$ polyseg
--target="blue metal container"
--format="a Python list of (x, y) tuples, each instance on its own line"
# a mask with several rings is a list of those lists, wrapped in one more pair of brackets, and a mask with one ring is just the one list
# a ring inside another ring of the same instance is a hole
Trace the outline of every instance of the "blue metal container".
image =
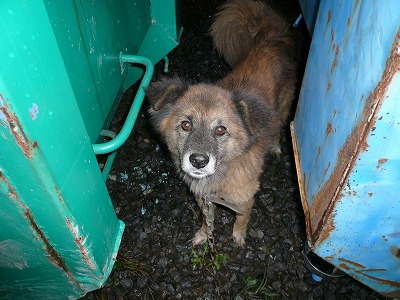
[(295, 119), (292, 124), (292, 132), (298, 177), (307, 226), (308, 241), (312, 251), (343, 271), (385, 296), (400, 297), (400, 152), (399, 148), (400, 130), (400, 2), (396, 0), (390, 1), (333, 1), (323, 0), (320, 4)]

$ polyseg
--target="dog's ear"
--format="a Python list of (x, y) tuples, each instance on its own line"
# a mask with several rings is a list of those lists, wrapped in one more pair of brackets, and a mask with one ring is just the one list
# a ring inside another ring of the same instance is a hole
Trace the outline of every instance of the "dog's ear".
[(255, 135), (259, 129), (265, 128), (271, 119), (271, 110), (267, 109), (264, 103), (262, 103), (262, 99), (256, 95), (254, 95), (240, 91), (233, 91), (233, 99), (236, 106), (238, 112), (242, 120), (246, 130), (252, 135)]
[(151, 83), (149, 87), (146, 90), (146, 95), (150, 101), (151, 108), (155, 111), (159, 110), (168, 104), (173, 104), (176, 100), (178, 98), (188, 89), (188, 85), (178, 77), (172, 78), (164, 78), (158, 81)]

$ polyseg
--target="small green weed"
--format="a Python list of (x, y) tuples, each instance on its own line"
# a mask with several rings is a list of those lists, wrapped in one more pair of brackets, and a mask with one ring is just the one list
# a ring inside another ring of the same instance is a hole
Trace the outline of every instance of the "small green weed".
[(225, 261), (227, 258), (227, 256), (223, 254), (218, 253), (214, 255), (214, 258), (211, 258), (210, 248), (209, 245), (208, 241), (204, 244), (204, 248), (199, 254), (196, 250), (192, 249), (192, 256), (191, 260), (194, 269), (200, 265), (204, 266), (211, 274), (210, 267), (211, 267), (217, 271), (219, 271), (221, 267), (221, 266)]
[(238, 294), (243, 296), (248, 297), (251, 299), (262, 299), (266, 300), (273, 299), (280, 299), (278, 294), (277, 293), (269, 292), (266, 286), (267, 282), (266, 272), (265, 271), (263, 278), (260, 283), (256, 278), (251, 277), (251, 276), (246, 279), (245, 286), (242, 291)]
[(144, 270), (140, 269), (140, 265), (123, 257), (118, 257), (118, 259), (115, 263), (113, 269), (115, 270), (119, 270), (124, 269), (132, 273), (137, 274)]

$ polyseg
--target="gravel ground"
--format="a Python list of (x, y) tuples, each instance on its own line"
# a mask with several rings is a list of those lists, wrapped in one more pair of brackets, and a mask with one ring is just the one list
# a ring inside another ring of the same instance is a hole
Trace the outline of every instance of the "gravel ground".
[[(150, 126), (145, 102), (131, 137), (118, 153), (107, 184), (118, 217), (125, 222), (126, 227), (115, 266), (104, 288), (87, 294), (83, 299), (308, 299), (384, 299), (369, 288), (347, 276), (315, 282), (303, 261), (302, 250), (306, 239), (304, 217), (299, 195), (288, 127), (282, 142), (283, 154), (279, 157), (268, 157), (261, 188), (256, 197), (256, 203), (253, 209), (245, 247), (241, 248), (234, 244), (231, 237), (234, 215), (226, 209), (218, 208), (216, 214), (215, 249), (218, 254), (212, 261), (203, 246), (192, 248), (190, 242), (201, 223), (201, 212), (185, 184), (177, 176), (167, 150)], [(178, 74), (191, 82), (214, 81), (223, 76), (230, 70), (213, 49), (211, 39), (207, 33), (216, 7), (222, 1), (210, 0), (184, 0), (182, 4), (182, 23), (185, 29), (179, 46), (170, 53), (169, 76)], [(135, 86), (126, 92), (111, 128), (118, 131), (121, 127), (135, 92)], [(297, 6), (281, 7), (287, 17), (292, 21), (299, 13)], [(163, 66), (160, 62), (156, 67), (154, 79), (167, 75), (162, 73)], [(301, 42), (307, 45), (307, 38)]]

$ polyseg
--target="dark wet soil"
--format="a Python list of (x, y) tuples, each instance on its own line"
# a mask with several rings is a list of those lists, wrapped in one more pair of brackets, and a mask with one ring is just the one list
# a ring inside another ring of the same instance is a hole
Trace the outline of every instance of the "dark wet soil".
[[(369, 288), (347, 276), (335, 279), (325, 279), (320, 282), (314, 281), (304, 263), (302, 252), (306, 239), (305, 222), (298, 189), (291, 142), (288, 127), (282, 142), (283, 154), (279, 157), (268, 157), (260, 191), (256, 194), (256, 203), (253, 209), (245, 247), (241, 248), (234, 244), (231, 237), (234, 215), (228, 210), (219, 207), (216, 214), (215, 249), (218, 255), (213, 262), (203, 246), (192, 248), (190, 241), (201, 224), (201, 212), (185, 184), (178, 178), (166, 148), (150, 126), (145, 102), (130, 138), (118, 153), (107, 184), (118, 217), (125, 222), (126, 227), (115, 266), (104, 288), (87, 294), (84, 299), (310, 299), (383, 299)], [(156, 65), (154, 80), (163, 76), (180, 76), (193, 83), (201, 81), (211, 82), (222, 78), (230, 69), (213, 49), (211, 38), (207, 33), (216, 7), (222, 2), (214, 0), (184, 0), (182, 4), (182, 24), (185, 29), (179, 46), (170, 53), (169, 75), (162, 74), (163, 62)], [(126, 92), (111, 128), (118, 131), (121, 127), (135, 93), (135, 86)], [(280, 4), (280, 9), (291, 21), (295, 20), (299, 12), (297, 6)], [(298, 43), (308, 43), (306, 38)], [(303, 23), (299, 30), (305, 29)]]

